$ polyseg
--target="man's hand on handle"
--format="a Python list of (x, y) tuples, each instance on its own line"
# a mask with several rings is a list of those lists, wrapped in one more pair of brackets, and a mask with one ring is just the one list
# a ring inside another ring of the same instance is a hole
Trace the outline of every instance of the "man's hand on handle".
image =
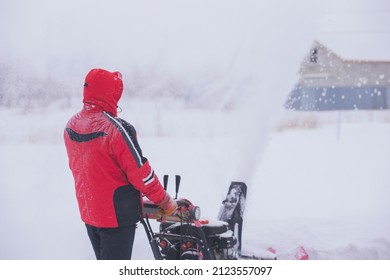
[(168, 215), (168, 216), (172, 215), (176, 212), (177, 208), (177, 204), (175, 200), (167, 193), (165, 193), (165, 195), (163, 199), (160, 203), (158, 207), (158, 212), (163, 215)]

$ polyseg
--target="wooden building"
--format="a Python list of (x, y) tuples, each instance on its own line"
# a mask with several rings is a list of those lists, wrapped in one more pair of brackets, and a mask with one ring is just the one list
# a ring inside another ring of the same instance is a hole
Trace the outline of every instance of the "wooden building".
[(299, 81), (290, 94), (286, 103), (286, 107), (293, 110), (310, 111), (337, 110), (357, 110), (359, 109), (370, 110), (390, 109), (390, 61), (377, 61), (361, 59), (345, 59), (331, 49), (316, 41), (312, 46), (301, 65)]

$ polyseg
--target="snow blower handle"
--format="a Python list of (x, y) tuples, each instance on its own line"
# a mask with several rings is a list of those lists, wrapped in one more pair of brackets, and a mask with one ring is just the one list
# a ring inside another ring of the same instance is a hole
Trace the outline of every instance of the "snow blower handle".
[(171, 221), (172, 222), (184, 222), (182, 221), (190, 222), (194, 222), (199, 220), (201, 214), (199, 206), (194, 206), (189, 200), (185, 199), (179, 199), (175, 200), (177, 204), (177, 208), (175, 212), (171, 215), (165, 215), (159, 211), (159, 206), (148, 200), (144, 200), (143, 214), (143, 218), (154, 219), (159, 222)]

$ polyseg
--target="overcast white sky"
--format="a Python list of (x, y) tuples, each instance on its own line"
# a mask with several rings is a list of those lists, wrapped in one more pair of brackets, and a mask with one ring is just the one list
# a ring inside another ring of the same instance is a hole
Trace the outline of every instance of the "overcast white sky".
[(333, 0), (328, 10), (323, 17), (317, 38), (331, 49), (337, 53), (343, 58), (348, 59), (379, 60), (383, 60), (390, 61), (390, 54), (388, 46), (390, 45), (390, 1), (386, 0), (367, 0), (339, 1)]
[[(97, 0), (34, 0), (1, 0), (0, 5), (0, 62), (11, 62), (39, 75), (50, 73), (57, 77), (69, 76), (69, 72), (85, 72), (92, 67), (103, 67), (125, 71), (128, 66), (156, 68), (179, 75), (184, 71), (187, 75), (223, 71), (235, 63), (235, 69), (244, 72), (255, 64), (262, 64), (275, 48), (274, 40), (277, 45), (288, 44), (296, 39), (301, 32), (313, 33), (318, 22), (320, 28), (314, 36), (350, 58), (361, 54), (367, 58), (390, 59), (387, 48), (390, 39), (390, 0), (323, 1), (297, 0), (292, 1), (248, 0), (239, 1), (231, 0), (211, 0), (207, 1), (191, 0), (142, 1), (128, 0), (101, 1)], [(286, 59), (286, 48), (284, 45), (279, 54), (281, 59)], [(308, 49), (303, 49), (302, 54), (309, 49), (309, 42), (304, 42)], [(307, 27), (302, 23), (307, 20)]]
[(194, 68), (205, 62), (210, 65), (211, 60), (224, 63), (244, 41), (256, 35), (266, 22), (262, 9), (268, 9), (264, 1), (240, 1), (239, 6), (236, 1), (181, 1), (177, 0), (159, 1), (128, 1), (124, 0), (104, 1), (89, 0), (79, 1), (61, 1), (41, 0), (35, 1), (7, 0), (1, 2), (0, 11), (2, 46), (1, 45), (2, 58), (6, 57), (21, 60), (34, 61), (35, 66), (51, 63), (56, 60), (69, 60), (77, 64), (88, 63), (92, 60), (110, 67), (118, 64), (153, 63), (158, 59), (164, 58), (163, 64), (167, 67), (176, 68), (176, 63)]
[[(73, 62), (84, 63), (93, 57), (100, 57), (102, 63), (113, 64), (120, 62), (132, 63), (140, 61), (144, 63), (154, 62), (159, 57), (166, 57), (164, 64), (172, 64), (197, 65), (211, 60), (226, 63), (226, 58), (232, 56), (238, 47), (249, 40), (258, 40), (268, 28), (267, 24), (271, 19), (273, 25), (277, 24), (275, 12), (277, 5), (287, 1), (182, 1), (178, 0), (156, 1), (128, 1), (124, 0), (102, 1), (91, 0), (75, 1), (39, 0), (35, 1), (17, 0), (3, 0), (0, 4), (1, 38), (1, 59), (10, 58), (37, 62), (36, 66), (57, 59), (77, 60)], [(296, 6), (287, 3), (288, 8), (293, 10)], [(311, 1), (299, 0), (300, 5)], [(281, 26), (284, 26), (283, 18), (280, 18)], [(270, 15), (264, 11), (271, 11)]]

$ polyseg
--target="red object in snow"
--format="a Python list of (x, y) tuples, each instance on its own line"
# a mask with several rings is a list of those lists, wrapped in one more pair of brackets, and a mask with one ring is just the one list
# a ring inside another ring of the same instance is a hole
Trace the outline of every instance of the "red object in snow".
[(266, 250), (273, 254), (276, 254), (276, 250), (274, 248), (270, 247)]
[(304, 248), (305, 247), (300, 246), (299, 248), (298, 246), (296, 253), (294, 254), (294, 258), (298, 260), (308, 260), (309, 258), (309, 256), (307, 252)]

